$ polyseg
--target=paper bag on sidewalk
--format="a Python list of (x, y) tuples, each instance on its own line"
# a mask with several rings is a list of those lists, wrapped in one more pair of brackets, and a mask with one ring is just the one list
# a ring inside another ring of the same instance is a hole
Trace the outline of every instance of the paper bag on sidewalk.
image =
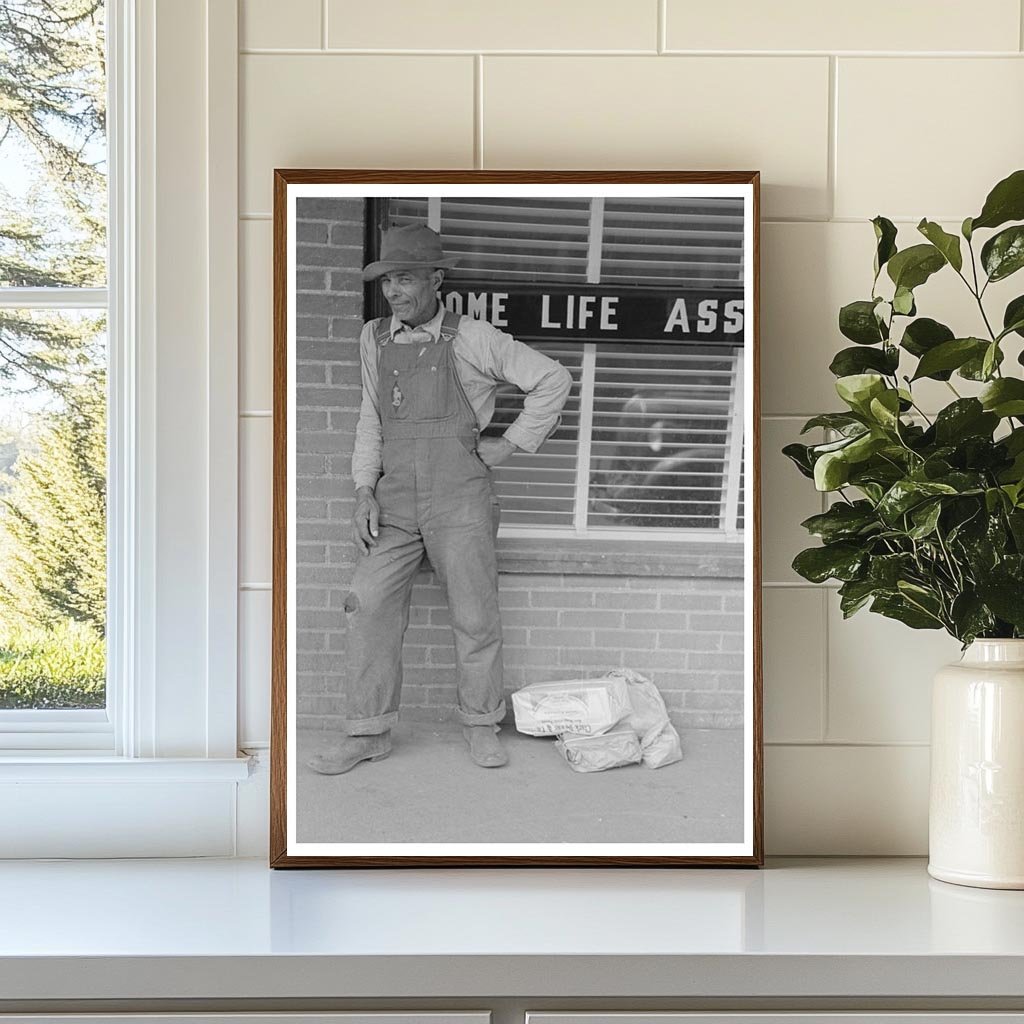
[(529, 684), (511, 695), (516, 727), (519, 732), (535, 736), (571, 734), (576, 735), (597, 735), (606, 732), (624, 718), (633, 713), (626, 680), (620, 677), (611, 676), (600, 678)]
[(642, 755), (637, 735), (632, 729), (620, 724), (610, 731), (596, 736), (564, 735), (554, 745), (575, 772), (596, 772), (640, 762)]
[(682, 760), (682, 752), (679, 734), (670, 721), (664, 701), (656, 686), (643, 676), (629, 669), (623, 669), (609, 673), (608, 678), (622, 679), (626, 684), (632, 712), (622, 723), (633, 729), (638, 736), (644, 765), (650, 768), (658, 768)]

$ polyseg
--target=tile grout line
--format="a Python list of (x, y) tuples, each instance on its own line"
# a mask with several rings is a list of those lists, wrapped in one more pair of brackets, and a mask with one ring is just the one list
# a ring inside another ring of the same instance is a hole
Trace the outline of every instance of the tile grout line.
[(882, 52), (866, 50), (842, 51), (818, 50), (695, 50), (621, 49), (453, 49), (324, 47), (239, 47), (239, 54), (247, 56), (280, 55), (309, 56), (467, 56), (476, 55), (518, 57), (620, 57), (624, 56), (658, 58), (671, 57), (757, 58), (767, 60), (802, 58), (813, 59), (836, 57), (879, 60), (956, 59), (979, 60), (1003, 60), (1020, 57), (1021, 50), (977, 51), (896, 51)]
[(484, 58), (482, 54), (475, 54), (474, 59), (474, 105), (473, 109), (474, 125), (474, 167), (481, 170), (484, 166), (483, 137), (483, 103), (484, 73), (483, 66)]
[(827, 743), (830, 729), (830, 698), (829, 675), (830, 642), (829, 631), (828, 602), (830, 598), (830, 589), (823, 589), (821, 594), (822, 618), (822, 629), (820, 651), (821, 658), (820, 673), (820, 691), (821, 699), (820, 722), (820, 739), (822, 743)]
[(666, 52), (667, 46), (667, 0), (657, 0), (657, 36), (656, 45), (658, 54), (662, 55)]
[(813, 748), (817, 750), (840, 749), (926, 749), (931, 745), (924, 741), (872, 741), (838, 740), (821, 743), (807, 740), (779, 740), (769, 741), (764, 742), (765, 747)]
[(834, 221), (836, 210), (836, 187), (838, 168), (838, 82), (839, 75), (838, 60), (837, 56), (830, 56), (828, 67), (828, 103), (827, 110), (828, 126), (826, 183), (828, 198), (829, 221)]
[(1019, 33), (1019, 47), (1022, 52), (1024, 52), (1024, 0), (1021, 0), (1021, 2), (1018, 13)]
[(321, 51), (327, 51), (329, 34), (328, 25), (328, 8), (329, 0), (322, 0), (321, 5)]

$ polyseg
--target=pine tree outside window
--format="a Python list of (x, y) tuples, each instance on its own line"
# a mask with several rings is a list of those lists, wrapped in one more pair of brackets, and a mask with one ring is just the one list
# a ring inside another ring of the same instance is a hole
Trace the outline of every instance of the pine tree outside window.
[(106, 681), (107, 503), (107, 97), (105, 5), (101, 0), (5, 0), (0, 5), (0, 281), (0, 729), (7, 738), (25, 729), (26, 747), (39, 724), (78, 734), (77, 746), (104, 746), (109, 730)]

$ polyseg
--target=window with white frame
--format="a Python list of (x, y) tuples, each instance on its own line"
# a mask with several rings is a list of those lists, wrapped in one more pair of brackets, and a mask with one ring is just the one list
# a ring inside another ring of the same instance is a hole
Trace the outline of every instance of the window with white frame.
[[(458, 266), (447, 272), (443, 298), (449, 309), (487, 319), (563, 363), (572, 374), (574, 384), (558, 428), (537, 454), (521, 453), (494, 471), (505, 534), (614, 535), (664, 539), (684, 536), (740, 538), (743, 528), (743, 258), (744, 214), (742, 198), (390, 198), (375, 210), (378, 227), (425, 222), (443, 235), (446, 253), (460, 257)], [(495, 418), (487, 432), (499, 435), (517, 414), (521, 395), (508, 385), (499, 389)]]
[[(0, 7), (0, 254), (0, 726), (6, 746), (33, 746), (40, 731), (60, 737), (59, 746), (107, 747), (112, 732), (107, 707), (107, 266), (107, 84), (106, 9), (103, 0), (6, 0)], [(21, 725), (25, 742), (15, 740)]]

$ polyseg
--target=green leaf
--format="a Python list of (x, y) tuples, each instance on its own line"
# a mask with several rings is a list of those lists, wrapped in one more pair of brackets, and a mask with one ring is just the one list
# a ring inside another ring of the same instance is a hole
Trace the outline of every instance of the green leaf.
[(861, 500), (850, 504), (839, 502), (835, 503), (824, 513), (810, 517), (801, 523), (804, 528), (827, 544), (855, 537), (879, 529), (879, 523), (870, 502)]
[(976, 594), (969, 592), (959, 593), (951, 604), (950, 617), (954, 623), (957, 639), (966, 643), (995, 629), (995, 621), (992, 613)]
[(1003, 320), (1004, 334), (1013, 331), (1024, 338), (1024, 294), (1012, 300), (1007, 306), (1004, 312)]
[(808, 446), (797, 443), (792, 443), (787, 445), (781, 450), (782, 454), (791, 460), (805, 477), (814, 478), (814, 472), (813, 463), (810, 457), (810, 450)]
[(899, 352), (896, 346), (887, 346), (881, 349), (861, 347), (853, 347), (842, 349), (833, 359), (829, 367), (830, 371), (837, 377), (842, 377), (862, 373), (869, 370), (876, 370), (891, 377), (896, 373), (899, 363)]
[(900, 409), (900, 396), (896, 390), (889, 390), (874, 398), (870, 402), (869, 409), (875, 421), (888, 430), (892, 431), (897, 429)]
[(871, 561), (867, 578), (877, 586), (895, 591), (899, 580), (909, 572), (913, 562), (913, 556), (907, 553), (897, 553), (874, 556)]
[(961, 232), (964, 238), (969, 241), (971, 240), (973, 232), (972, 226), (973, 218), (968, 217), (963, 220), (961, 227)]
[(923, 354), (913, 376), (912, 381), (924, 378), (942, 379), (939, 374), (957, 369), (974, 356), (982, 358), (987, 347), (987, 342), (976, 338), (956, 338), (943, 342)]
[(829, 413), (817, 415), (808, 420), (801, 429), (801, 435), (811, 430), (819, 427), (845, 432), (859, 426), (862, 430), (866, 426), (860, 418), (849, 413)]
[(893, 484), (885, 494), (877, 506), (877, 512), (888, 525), (897, 525), (901, 516), (923, 502), (941, 495), (957, 493), (957, 488), (949, 484), (934, 482), (903, 479)]
[(937, 223), (922, 219), (917, 228), (935, 247), (942, 255), (946, 261), (958, 271), (962, 270), (962, 256), (960, 246), (960, 239), (956, 236), (948, 233)]
[(1002, 280), (1024, 267), (1024, 225), (1015, 225), (1004, 230), (987, 241), (982, 249), (981, 256), (982, 265), (990, 281)]
[(879, 592), (876, 584), (868, 580), (852, 580), (844, 583), (838, 590), (840, 597), (840, 607), (845, 620), (862, 608), (872, 596)]
[(884, 264), (897, 252), (895, 241), (897, 234), (897, 229), (893, 223), (882, 215), (874, 217), (871, 222), (873, 226), (877, 242), (874, 263), (874, 271), (876, 280)]
[(936, 440), (941, 445), (954, 444), (967, 438), (977, 436), (990, 436), (998, 425), (998, 417), (985, 411), (980, 401), (975, 398), (964, 398), (952, 402), (938, 413), (934, 422)]
[(998, 342), (993, 340), (986, 348), (982, 361), (982, 366), (981, 370), (983, 379), (990, 379), (996, 366), (1001, 362), (1001, 354)]
[(1008, 573), (999, 571), (978, 581), (977, 586), (978, 595), (997, 617), (1019, 628), (1024, 630), (1024, 590), (1019, 579), (1011, 577)]
[(916, 357), (921, 357), (928, 351), (947, 341), (955, 338), (954, 332), (946, 326), (930, 318), (921, 317), (906, 326), (900, 343), (902, 347)]
[[(986, 345), (985, 351), (978, 353), (963, 363), (956, 372), (962, 379), (977, 381), (985, 381), (991, 378), (991, 372), (986, 374), (984, 368), (985, 357), (988, 353), (988, 346)], [(1001, 349), (997, 348), (994, 353), (994, 364), (997, 368), (1003, 361), (1004, 355)]]
[(903, 286), (899, 286), (895, 291), (892, 304), (892, 308), (895, 313), (905, 316), (912, 316), (916, 313), (916, 309), (913, 291)]
[(871, 345), (886, 340), (887, 336), (884, 325), (880, 324), (874, 312), (878, 300), (859, 300), (843, 306), (840, 310), (838, 323), (840, 332), (851, 341), (863, 345)]
[(897, 620), (914, 629), (937, 629), (944, 628), (941, 620), (932, 615), (917, 608), (902, 596), (880, 595), (873, 600), (871, 610), (886, 617)]
[(913, 526), (908, 532), (909, 536), (915, 540), (922, 540), (935, 531), (942, 509), (941, 501), (934, 500), (925, 503), (914, 509), (910, 516)]
[(931, 244), (920, 244), (898, 251), (887, 263), (887, 273), (896, 286), (912, 290), (925, 282), (933, 274), (945, 265), (946, 261), (942, 254)]
[(843, 456), (842, 451), (824, 453), (815, 463), (813, 475), (816, 489), (820, 491), (834, 491), (848, 481), (850, 465)]
[(981, 403), (984, 408), (1001, 418), (1024, 415), (1024, 379), (1007, 377), (992, 381), (981, 393), (979, 397)]
[(871, 399), (885, 391), (886, 386), (882, 377), (876, 374), (857, 374), (839, 378), (835, 383), (838, 395), (857, 412), (863, 415), (867, 412)]
[(793, 560), (792, 568), (802, 577), (816, 583), (820, 583), (830, 578), (845, 580), (855, 579), (867, 556), (858, 544), (846, 542), (839, 542), (801, 551)]
[(967, 230), (971, 232), (980, 228), (995, 228), (1008, 221), (1024, 219), (1024, 170), (1017, 170), (995, 185), (986, 198), (982, 211), (978, 216), (970, 220), (970, 226)]

